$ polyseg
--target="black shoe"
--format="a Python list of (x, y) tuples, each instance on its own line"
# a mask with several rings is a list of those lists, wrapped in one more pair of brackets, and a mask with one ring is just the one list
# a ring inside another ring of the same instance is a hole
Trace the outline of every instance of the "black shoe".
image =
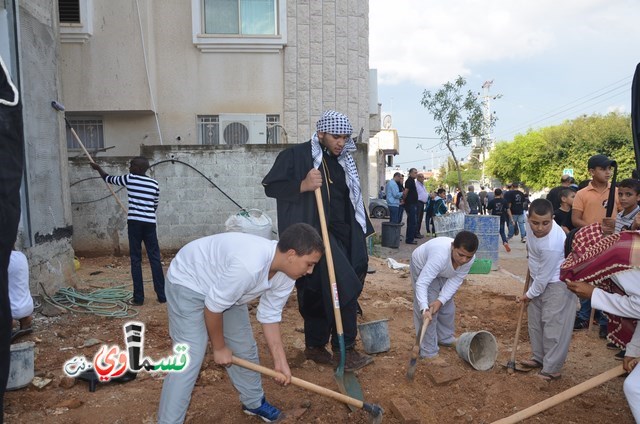
[(305, 348), (304, 353), (306, 359), (311, 360), (317, 363), (322, 364), (332, 364), (333, 357), (331, 353), (323, 346), (309, 346)]
[(407, 241), (406, 244), (411, 244), (416, 245), (418, 244), (417, 241), (413, 240), (414, 241)]
[(158, 298), (158, 302), (161, 304), (166, 303), (167, 299), (166, 301), (166, 298), (162, 299)]
[(373, 357), (365, 354), (360, 353), (353, 348), (351, 348), (346, 350), (345, 366), (344, 370), (348, 372), (352, 372), (362, 368), (369, 364), (373, 362)]
[(608, 334), (607, 325), (600, 325), (599, 333), (599, 337), (602, 339), (606, 339)]
[(606, 348), (610, 350), (617, 350), (621, 349), (614, 343), (610, 342), (606, 344)]
[(621, 351), (614, 355), (614, 359), (616, 360), (620, 360), (620, 361), (624, 360), (625, 354), (626, 354), (626, 350), (619, 350)]
[(112, 380), (118, 383), (125, 383), (136, 379), (137, 375), (137, 373), (129, 371), (128, 371), (121, 376), (117, 378), (115, 378)]
[(590, 326), (589, 325), (588, 321), (577, 318), (576, 317), (574, 324), (573, 330), (575, 331), (580, 330), (584, 330), (588, 328)]
[(414, 237), (418, 239), (420, 239), (424, 238), (424, 236), (420, 234), (416, 234)]
[(144, 304), (144, 300), (139, 301), (135, 300), (133, 300), (132, 299), (131, 304), (137, 306), (142, 306)]

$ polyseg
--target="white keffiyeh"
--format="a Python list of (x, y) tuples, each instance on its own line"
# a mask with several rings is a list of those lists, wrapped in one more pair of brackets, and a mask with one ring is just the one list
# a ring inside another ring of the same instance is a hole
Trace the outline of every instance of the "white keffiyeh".
[[(342, 167), (347, 177), (346, 181), (349, 191), (350, 198), (355, 212), (355, 217), (357, 221), (361, 226), (364, 233), (367, 233), (366, 217), (357, 168), (355, 162), (351, 153), (357, 150), (355, 143), (349, 136), (341, 153), (337, 158), (338, 162)], [(350, 122), (346, 116), (338, 112), (329, 110), (325, 112), (317, 124), (317, 130), (312, 136), (311, 145), (314, 168), (318, 169), (322, 161), (322, 148), (317, 133), (317, 131), (330, 134), (339, 135), (351, 135), (353, 131)]]

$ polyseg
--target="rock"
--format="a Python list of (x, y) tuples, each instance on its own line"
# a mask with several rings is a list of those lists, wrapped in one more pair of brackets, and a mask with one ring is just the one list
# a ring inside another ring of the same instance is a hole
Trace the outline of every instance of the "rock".
[(466, 411), (465, 411), (462, 409), (458, 408), (456, 411), (456, 415), (457, 417), (461, 417), (465, 415), (466, 415)]
[(63, 315), (61, 314), (66, 313), (68, 312), (64, 309), (46, 302), (44, 302), (41, 310), (40, 311), (41, 314), (48, 317), (53, 317)]
[(465, 418), (466, 421), (469, 422), (473, 422), (473, 417), (470, 415), (466, 415)]
[(34, 377), (31, 383), (38, 389), (42, 389), (50, 383), (52, 382), (52, 379), (40, 377)]
[(83, 405), (84, 402), (78, 399), (74, 398), (69, 398), (71, 399), (66, 399), (56, 406), (56, 408), (61, 408), (76, 409)]
[(60, 380), (58, 384), (58, 387), (65, 389), (69, 389), (73, 387), (76, 383), (76, 379), (71, 377), (65, 376), (63, 376)]
[(310, 408), (311, 406), (311, 401), (309, 399), (305, 399), (300, 403), (300, 407), (303, 408)]
[(296, 349), (303, 350), (305, 349), (305, 342), (300, 338), (296, 338), (293, 343), (293, 345)]
[(99, 344), (102, 343), (101, 341), (95, 338), (89, 338), (91, 339), (86, 339), (82, 346), (81, 346), (78, 348), (82, 348), (94, 346)]

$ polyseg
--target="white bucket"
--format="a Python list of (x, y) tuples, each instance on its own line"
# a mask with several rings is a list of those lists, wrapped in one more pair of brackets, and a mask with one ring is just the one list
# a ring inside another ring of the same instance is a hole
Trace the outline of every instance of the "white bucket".
[(31, 341), (13, 344), (12, 343), (10, 350), (11, 360), (9, 370), (9, 374), (7, 386), (7, 390), (16, 390), (28, 386), (34, 377), (34, 349), (35, 343)]

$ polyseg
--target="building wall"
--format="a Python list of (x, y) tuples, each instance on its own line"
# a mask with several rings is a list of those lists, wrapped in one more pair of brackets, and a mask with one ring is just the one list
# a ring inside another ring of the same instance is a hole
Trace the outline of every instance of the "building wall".
[(23, 206), (18, 245), (27, 255), (31, 270), (31, 293), (39, 293), (41, 282), (49, 293), (60, 287), (69, 285), (73, 277), (73, 251), (71, 247), (72, 232), (68, 174), (67, 153), (62, 143), (64, 128), (62, 116), (51, 107), (50, 101), (59, 97), (60, 87), (56, 62), (58, 54), (57, 29), (57, 11), (53, 3), (47, 0), (31, 0), (20, 3), (19, 14), (20, 35), (19, 40), (20, 72), (21, 78), (19, 88), (23, 103), (25, 155), (25, 176), (22, 191)]
[[(159, 242), (163, 252), (176, 251), (188, 242), (201, 237), (226, 231), (225, 219), (241, 210), (235, 203), (245, 208), (261, 210), (273, 220), (274, 229), (277, 228), (276, 201), (265, 196), (261, 181), (273, 164), (278, 153), (287, 146), (280, 145), (203, 146), (144, 146), (139, 153), (149, 158), (152, 167), (148, 175), (159, 182), (161, 195), (157, 213)], [(69, 174), (74, 227), (73, 246), (79, 255), (90, 256), (105, 254), (128, 254), (128, 241), (126, 227), (126, 217), (110, 194), (104, 183), (81, 157), (69, 160)], [(129, 157), (111, 157), (97, 160), (105, 171), (114, 175), (128, 172)], [(367, 145), (359, 144), (355, 159), (360, 170), (367, 161)], [(126, 207), (127, 201), (126, 190), (116, 192)], [(230, 197), (232, 201), (196, 171), (201, 172)], [(365, 170), (360, 176), (364, 187), (369, 174)]]
[[(316, 121), (325, 109), (335, 109), (347, 114), (352, 121), (356, 134), (363, 128), (365, 141), (369, 132), (369, 93), (368, 0), (319, 1), (299, 0), (281, 0), (286, 2), (287, 45), (281, 50), (234, 52), (204, 52), (193, 45), (191, 8), (185, 2), (140, 0), (140, 20), (135, 3), (127, 0), (93, 1), (93, 33), (85, 43), (61, 44), (60, 64), (65, 105), (70, 113), (105, 114), (105, 146), (116, 145), (106, 155), (131, 155), (131, 141), (144, 139), (144, 144), (161, 144), (153, 113), (157, 111), (163, 144), (190, 145), (197, 144), (196, 116), (229, 113), (279, 114), (290, 143), (306, 141), (313, 133)], [(133, 110), (154, 118), (137, 121), (128, 138), (113, 127), (128, 124), (124, 120)], [(144, 59), (144, 51), (147, 55), (148, 79)]]

